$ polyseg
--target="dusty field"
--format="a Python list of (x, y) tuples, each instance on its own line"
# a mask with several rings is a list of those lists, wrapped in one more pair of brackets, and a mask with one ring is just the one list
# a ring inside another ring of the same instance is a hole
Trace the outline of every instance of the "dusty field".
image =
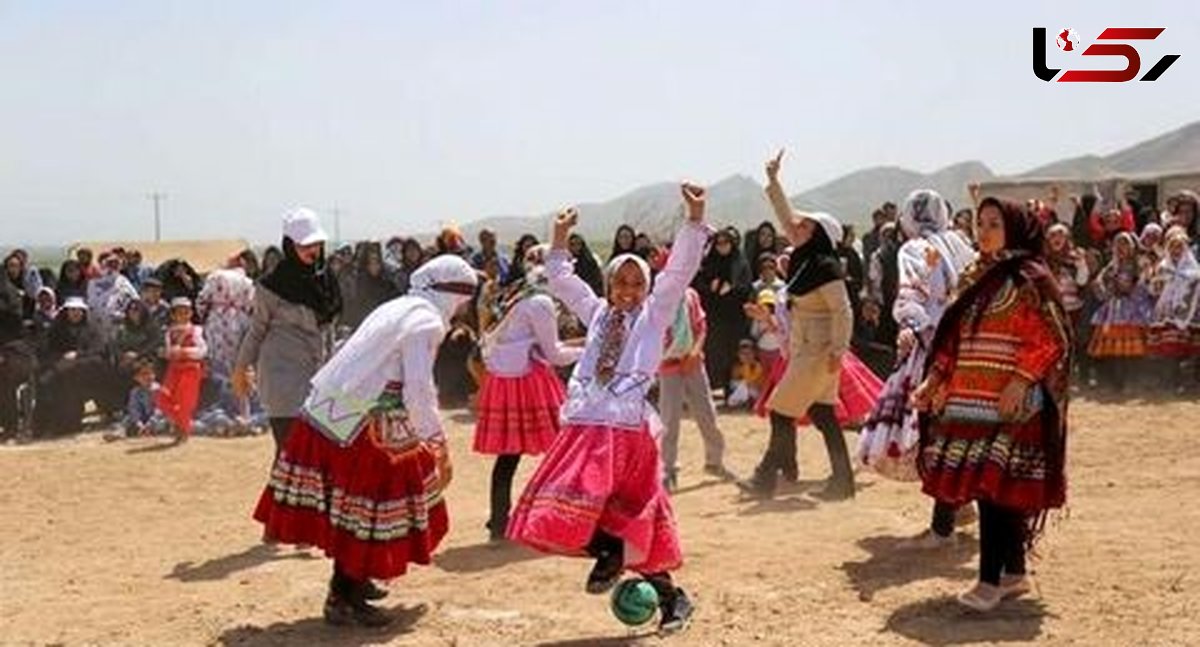
[[(185, 446), (166, 448), (150, 440), (105, 445), (96, 434), (48, 444), (0, 448), (0, 644), (211, 644), (616, 645), (660, 642), (627, 632), (608, 613), (607, 600), (582, 593), (586, 561), (541, 557), (514, 547), (490, 547), (483, 542), (489, 464), (468, 452), (469, 421), (459, 417), (452, 426), (457, 475), (449, 496), (454, 527), (436, 563), (392, 584), (390, 602), (404, 620), (384, 631), (328, 629), (319, 618), (329, 562), (311, 553), (263, 547), (249, 513), (263, 483), (272, 449), (268, 438), (197, 439)], [(1116, 406), (1079, 402), (1073, 412), (1071, 508), (1041, 543), (1042, 560), (1034, 564), (1041, 595), (1005, 606), (987, 619), (960, 612), (947, 596), (972, 581), (976, 561), (972, 528), (959, 548), (942, 554), (914, 555), (892, 551), (897, 540), (924, 527), (930, 504), (912, 486), (861, 475), (857, 501), (824, 505), (797, 489), (771, 503), (740, 502), (733, 487), (702, 478), (698, 434), (684, 427), (685, 469), (676, 501), (688, 561), (680, 580), (694, 594), (699, 610), (689, 633), (666, 642), (701, 645), (806, 645), (1020, 643), (1099, 645), (1200, 645), (1200, 405), (1173, 403)], [(724, 417), (734, 469), (750, 468), (766, 434), (763, 422), (746, 417)], [(827, 472), (819, 437), (805, 432), (801, 452), (809, 485)]]

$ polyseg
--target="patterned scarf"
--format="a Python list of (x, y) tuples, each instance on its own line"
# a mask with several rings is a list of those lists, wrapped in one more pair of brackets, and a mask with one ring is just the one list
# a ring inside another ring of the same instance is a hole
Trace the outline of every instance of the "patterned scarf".
[(621, 310), (609, 310), (603, 333), (603, 337), (596, 365), (596, 376), (601, 385), (607, 385), (614, 376), (625, 344), (626, 336), (625, 324), (626, 313)]

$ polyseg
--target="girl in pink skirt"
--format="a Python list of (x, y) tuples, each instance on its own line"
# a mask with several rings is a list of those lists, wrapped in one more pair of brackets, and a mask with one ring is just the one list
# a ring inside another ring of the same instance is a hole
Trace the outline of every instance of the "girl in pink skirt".
[(588, 325), (586, 347), (572, 375), (562, 416), (565, 426), (553, 442), (520, 499), (509, 526), (509, 538), (548, 553), (596, 558), (585, 587), (589, 593), (600, 594), (612, 589), (626, 569), (642, 574), (658, 591), (661, 611), (659, 630), (665, 635), (685, 629), (694, 609), (685, 592), (673, 584), (670, 572), (681, 567), (682, 557), (672, 508), (663, 484), (658, 445), (652, 428), (658, 426), (656, 413), (646, 399), (662, 359), (664, 337), (700, 264), (709, 231), (704, 224), (705, 191), (685, 183), (681, 188), (689, 219), (676, 236), (668, 263), (651, 286), (650, 267), (631, 254), (620, 254), (608, 264), (608, 300), (600, 299), (574, 274), (567, 246), (570, 230), (578, 221), (578, 211), (569, 208), (556, 218), (553, 246), (547, 265), (550, 291)]
[(491, 512), (488, 527), (492, 541), (504, 539), (510, 510), (512, 481), (522, 455), (541, 455), (559, 432), (559, 413), (565, 398), (565, 390), (553, 367), (570, 365), (578, 359), (581, 349), (568, 347), (559, 341), (557, 305), (547, 291), (542, 263), (545, 246), (529, 249), (524, 260), (524, 277), (501, 298), (493, 327), (482, 338), (482, 356), (486, 370), (479, 395), (474, 447), (475, 452), (496, 456), (491, 479)]

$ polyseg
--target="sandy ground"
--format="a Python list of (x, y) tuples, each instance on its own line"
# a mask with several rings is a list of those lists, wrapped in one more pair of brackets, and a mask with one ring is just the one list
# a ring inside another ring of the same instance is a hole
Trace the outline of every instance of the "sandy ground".
[[(386, 630), (333, 630), (319, 619), (329, 563), (314, 553), (264, 547), (249, 512), (262, 486), (272, 451), (269, 438), (196, 439), (182, 448), (147, 440), (104, 444), (96, 433), (52, 443), (0, 448), (0, 644), (458, 645), (592, 645), (657, 644), (659, 639), (629, 632), (609, 615), (606, 599), (583, 594), (586, 561), (543, 557), (516, 547), (492, 547), (483, 542), (489, 463), (467, 451), (471, 421), (459, 413), (451, 425), (457, 473), (449, 495), (453, 528), (435, 563), (391, 584), (389, 603), (402, 620)], [(702, 645), (848, 645), (1016, 643), (1099, 645), (1200, 645), (1200, 452), (1196, 451), (1200, 405), (1181, 403), (1111, 405), (1077, 402), (1070, 450), (1071, 506), (1043, 540), (1036, 572), (1040, 595), (1006, 605), (989, 618), (964, 613), (947, 597), (973, 580), (976, 562), (974, 528), (965, 529), (960, 547), (937, 554), (905, 554), (892, 550), (898, 539), (924, 527), (930, 506), (915, 487), (862, 474), (856, 502), (821, 504), (800, 487), (769, 503), (740, 501), (732, 485), (708, 480), (699, 472), (700, 441), (693, 427), (685, 426), (683, 456), (687, 463), (676, 500), (688, 562), (680, 577), (699, 605), (689, 633), (663, 642)], [(721, 421), (729, 439), (731, 467), (748, 470), (765, 440), (765, 424), (752, 418), (726, 415)], [(818, 436), (804, 432), (801, 451), (808, 488), (827, 472)]]

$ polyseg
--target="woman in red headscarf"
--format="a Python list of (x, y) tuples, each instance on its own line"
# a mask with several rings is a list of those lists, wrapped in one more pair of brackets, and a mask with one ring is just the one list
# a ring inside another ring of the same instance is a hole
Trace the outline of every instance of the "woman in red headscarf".
[(913, 394), (913, 405), (922, 411), (920, 469), (924, 492), (943, 503), (958, 506), (977, 501), (980, 519), (980, 571), (978, 584), (957, 598), (966, 606), (983, 612), (993, 609), (1004, 599), (1023, 595), (1032, 588), (1025, 571), (1025, 550), (1040, 531), (1048, 510), (1064, 505), (1066, 492), (1064, 465), (1072, 331), (1055, 279), (1043, 256), (1044, 225), (1018, 204), (989, 197), (981, 202), (978, 213), (979, 262), (963, 276), (958, 299), (945, 312), (931, 345), (925, 380)]

